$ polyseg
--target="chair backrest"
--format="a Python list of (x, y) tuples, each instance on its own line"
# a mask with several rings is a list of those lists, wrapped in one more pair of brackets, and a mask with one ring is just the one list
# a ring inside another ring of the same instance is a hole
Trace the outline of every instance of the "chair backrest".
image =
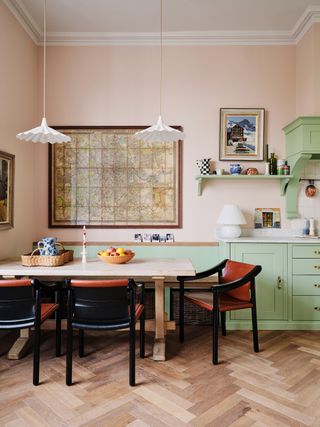
[(36, 302), (31, 280), (21, 279), (17, 280), (0, 280), (0, 328), (4, 329), (9, 328), (33, 326), (35, 321), (35, 306)]
[(129, 311), (128, 307), (130, 299), (129, 293), (130, 289), (130, 280), (70, 280), (70, 289), (72, 293), (72, 303), (73, 319), (75, 320), (102, 323), (120, 323), (129, 322)]
[[(223, 270), (222, 275), (220, 279), (220, 283), (227, 283), (242, 278), (256, 267), (255, 265), (244, 263), (228, 260), (224, 269)], [(244, 285), (236, 289), (226, 292), (232, 297), (244, 301), (251, 301), (250, 286), (250, 281)]]

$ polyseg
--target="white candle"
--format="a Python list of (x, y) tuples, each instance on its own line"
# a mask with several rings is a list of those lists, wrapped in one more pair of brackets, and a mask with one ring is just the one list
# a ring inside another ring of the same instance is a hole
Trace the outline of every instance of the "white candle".
[(83, 229), (83, 238), (82, 240), (83, 244), (83, 248), (86, 248), (86, 227), (84, 224)]
[(86, 256), (87, 256), (86, 243), (86, 228), (84, 224), (83, 228), (82, 245), (82, 262), (84, 265), (87, 261)]

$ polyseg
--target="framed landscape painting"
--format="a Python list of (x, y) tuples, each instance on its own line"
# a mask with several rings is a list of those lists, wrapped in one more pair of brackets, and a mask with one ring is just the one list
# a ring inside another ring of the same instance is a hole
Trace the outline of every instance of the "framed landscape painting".
[(49, 145), (49, 227), (72, 228), (79, 228), (85, 225), (89, 228), (181, 228), (182, 224), (181, 183), (182, 179), (182, 148), (181, 141), (169, 142), (145, 142), (136, 138), (135, 133), (144, 127), (125, 126), (103, 127), (89, 127), (56, 127), (71, 138), (71, 143)]
[(7, 229), (13, 227), (13, 195), (14, 173), (14, 160), (15, 156), (11, 154), (0, 151), (0, 229)]
[(265, 110), (262, 108), (251, 109), (247, 108), (220, 108), (220, 135), (219, 156), (220, 160), (255, 161), (259, 161), (263, 160), (264, 128), (264, 116)]

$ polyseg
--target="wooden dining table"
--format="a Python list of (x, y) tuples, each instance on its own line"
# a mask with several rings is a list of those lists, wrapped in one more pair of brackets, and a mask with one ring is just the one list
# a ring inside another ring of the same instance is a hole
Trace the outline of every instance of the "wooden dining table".
[[(170, 329), (175, 329), (175, 322), (167, 319), (165, 311), (165, 288), (166, 284), (175, 280), (178, 275), (183, 275), (194, 276), (196, 273), (193, 264), (189, 259), (183, 258), (141, 258), (137, 257), (125, 264), (108, 264), (96, 259), (88, 259), (86, 263), (82, 263), (81, 259), (76, 259), (64, 265), (55, 267), (30, 267), (22, 266), (21, 259), (13, 259), (0, 262), (0, 276), (5, 278), (12, 277), (18, 278), (23, 277), (36, 278), (44, 280), (53, 281), (64, 280), (68, 278), (133, 278), (136, 280), (143, 280), (154, 283), (155, 289), (155, 318), (154, 322), (150, 324), (148, 330), (155, 330), (155, 335), (153, 349), (153, 360), (165, 360), (166, 335), (166, 331)], [(8, 357), (16, 359), (23, 354), (24, 350), (29, 344), (29, 330), (20, 330), (20, 336), (9, 352)]]

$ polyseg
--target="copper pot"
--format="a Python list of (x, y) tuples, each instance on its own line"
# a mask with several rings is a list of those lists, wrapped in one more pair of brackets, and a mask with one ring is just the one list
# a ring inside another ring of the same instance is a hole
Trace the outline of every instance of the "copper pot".
[(309, 180), (309, 185), (306, 187), (305, 192), (306, 196), (310, 198), (315, 196), (316, 194), (316, 190), (317, 190), (314, 184), (314, 180)]

